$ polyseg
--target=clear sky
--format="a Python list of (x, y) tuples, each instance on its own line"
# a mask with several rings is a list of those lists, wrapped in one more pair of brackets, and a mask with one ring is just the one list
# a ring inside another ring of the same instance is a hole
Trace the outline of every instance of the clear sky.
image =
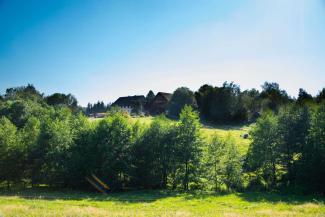
[(149, 90), (171, 92), (178, 87), (185, 85), (195, 91), (203, 84), (221, 85), (225, 81), (233, 81), (243, 88), (259, 88), (264, 81), (275, 81), (291, 95), (296, 95), (300, 86), (315, 95), (325, 85), (325, 0), (139, 0), (0, 0), (0, 90), (3, 94), (6, 88), (32, 83), (42, 92), (49, 94), (56, 92), (73, 93), (82, 105), (99, 100), (106, 102), (114, 101), (118, 96), (141, 94), (146, 94)]

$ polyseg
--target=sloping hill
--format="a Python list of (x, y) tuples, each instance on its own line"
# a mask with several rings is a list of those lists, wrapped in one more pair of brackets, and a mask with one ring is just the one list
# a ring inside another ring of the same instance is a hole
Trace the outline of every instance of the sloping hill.
[[(217, 125), (205, 124), (206, 123), (202, 124), (202, 134), (207, 140), (211, 139), (214, 135), (218, 136), (222, 139), (227, 139), (230, 137), (233, 139), (238, 146), (239, 151), (243, 154), (246, 154), (247, 151), (250, 143), (251, 143), (251, 139), (249, 138), (245, 139), (244, 140), (243, 135), (248, 134), (250, 129), (252, 125)], [(150, 124), (154, 119), (154, 117), (134, 117), (133, 120), (145, 124)]]

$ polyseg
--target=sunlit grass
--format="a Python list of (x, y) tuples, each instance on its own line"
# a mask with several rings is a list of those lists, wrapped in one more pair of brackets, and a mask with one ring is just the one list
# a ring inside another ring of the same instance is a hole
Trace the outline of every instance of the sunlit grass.
[(244, 134), (248, 134), (251, 127), (252, 126), (246, 125), (237, 125), (239, 126), (233, 125), (211, 126), (203, 125), (202, 132), (204, 138), (208, 140), (213, 136), (217, 136), (221, 139), (225, 140), (230, 139), (234, 140), (234, 141), (238, 148), (241, 154), (246, 154), (248, 150), (251, 140), (250, 138), (244, 139), (243, 136)]
[(108, 194), (107, 196), (94, 193), (74, 192), (70, 192), (40, 191), (26, 190), (22, 192), (6, 193), (0, 193), (0, 213), (6, 217), (15, 216), (24, 216), (28, 217), (35, 216), (99, 216), (201, 216), (279, 216), (325, 216), (325, 211), (324, 198), (308, 196), (283, 195), (272, 193), (258, 193), (254, 192), (250, 193), (217, 194), (213, 193), (179, 193), (164, 191), (148, 191), (136, 192), (114, 193)]
[(141, 124), (145, 124), (149, 125), (154, 119), (155, 118), (151, 116), (147, 116), (145, 117), (132, 117), (132, 120), (135, 122), (137, 122)]
[[(239, 150), (243, 155), (247, 153), (248, 148), (251, 141), (249, 138), (244, 140), (243, 135), (249, 133), (249, 131), (251, 127), (250, 125), (220, 125), (202, 124), (202, 134), (203, 138), (207, 141), (213, 136), (217, 135), (221, 139), (229, 139), (229, 137), (234, 140), (237, 145)], [(132, 119), (136, 122), (149, 125), (154, 119), (154, 117), (133, 117)], [(174, 120), (169, 120), (172, 121)]]

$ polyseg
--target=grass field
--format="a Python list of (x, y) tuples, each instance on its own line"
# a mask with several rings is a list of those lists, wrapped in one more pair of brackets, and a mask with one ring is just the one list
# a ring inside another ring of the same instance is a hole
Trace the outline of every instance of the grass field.
[(203, 123), (202, 132), (203, 136), (207, 139), (211, 138), (213, 135), (217, 135), (219, 138), (223, 139), (227, 139), (230, 137), (234, 140), (240, 152), (240, 153), (245, 154), (247, 153), (251, 140), (249, 139), (244, 139), (243, 136), (244, 134), (249, 133), (251, 126), (247, 125), (240, 125), (236, 126), (228, 125), (218, 126), (204, 125)]
[(166, 191), (151, 191), (116, 193), (112, 193), (105, 196), (95, 193), (91, 193), (67, 191), (33, 190), (29, 189), (21, 192), (0, 192), (0, 215), (8, 217), (16, 216), (23, 217), (42, 216), (46, 217), (75, 216), (92, 216), (96, 217), (101, 216), (150, 216), (154, 217), (161, 216), (229, 216), (233, 217), (240, 216), (304, 216), (310, 217), (325, 216), (325, 209), (324, 198), (308, 196), (282, 195), (274, 193), (261, 193), (254, 192), (226, 194), (202, 193), (174, 193)]
[[(247, 125), (218, 125), (202, 124), (202, 134), (205, 139), (209, 140), (213, 135), (217, 135), (218, 136), (222, 139), (227, 139), (229, 135), (234, 140), (237, 145), (239, 150), (242, 154), (246, 154), (247, 151), (249, 147), (249, 145), (251, 141), (250, 139), (245, 139), (241, 136), (249, 132), (251, 126)], [(143, 124), (149, 124), (153, 121), (154, 117), (134, 117), (133, 120)]]

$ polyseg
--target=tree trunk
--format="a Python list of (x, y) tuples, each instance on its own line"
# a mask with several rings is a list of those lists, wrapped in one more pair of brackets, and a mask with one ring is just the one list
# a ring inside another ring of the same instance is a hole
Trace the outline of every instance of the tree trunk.
[(286, 162), (287, 160), (286, 164), (287, 163), (286, 167), (287, 165), (288, 179), (288, 183), (289, 185), (293, 183), (291, 183), (292, 181), (292, 170), (291, 161), (290, 148), (288, 144), (287, 145), (287, 151), (286, 155), (287, 153)]
[(163, 179), (162, 188), (164, 188), (165, 189), (167, 185), (167, 172), (168, 171), (164, 170), (163, 175)]
[(186, 162), (185, 165), (185, 174), (183, 184), (184, 190), (188, 190), (188, 162)]
[(276, 167), (274, 162), (272, 162), (272, 186), (274, 187), (276, 183)]

